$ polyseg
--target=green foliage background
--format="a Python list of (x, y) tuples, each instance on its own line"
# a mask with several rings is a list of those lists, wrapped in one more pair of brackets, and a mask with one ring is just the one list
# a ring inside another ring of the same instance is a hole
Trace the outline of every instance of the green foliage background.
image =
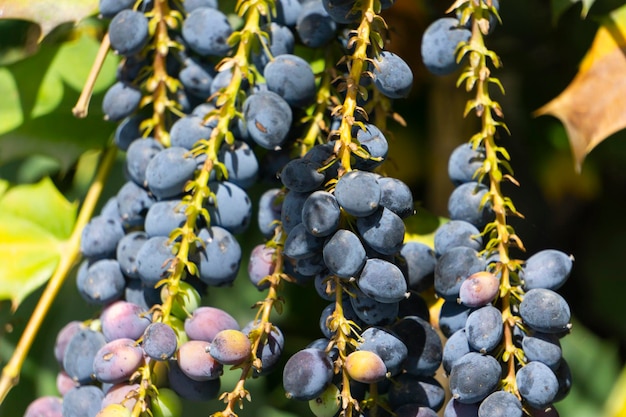
[[(512, 137), (501, 139), (512, 155), (512, 166), (522, 187), (505, 189), (526, 218), (513, 223), (529, 254), (545, 248), (557, 248), (576, 256), (573, 275), (561, 291), (570, 303), (576, 321), (571, 335), (562, 340), (564, 353), (573, 371), (574, 385), (568, 399), (557, 405), (562, 417), (601, 417), (609, 401), (624, 405), (626, 393), (614, 388), (624, 364), (626, 349), (626, 316), (623, 237), (626, 233), (626, 170), (626, 133), (621, 132), (603, 143), (589, 155), (579, 176), (575, 172), (565, 131), (555, 118), (532, 118), (530, 113), (560, 93), (571, 80), (599, 25), (596, 19), (622, 3), (617, 1), (595, 1), (587, 19), (580, 19), (581, 4), (571, 5), (569, 1), (503, 1), (501, 7), (503, 24), (488, 40), (505, 64), (498, 74), (508, 94), (500, 99)], [(116, 58), (111, 55), (99, 80), (87, 120), (75, 119), (71, 113), (96, 50), (102, 27), (96, 20), (81, 24), (78, 34), (69, 35), (67, 24), (52, 32), (31, 56), (32, 25), (22, 21), (0, 21), (0, 177), (13, 184), (34, 183), (47, 174), (70, 201), (79, 201), (85, 194), (101, 149), (110, 139), (115, 126), (102, 120), (100, 105), (106, 87), (114, 80)], [(453, 186), (447, 182), (445, 161), (451, 148), (468, 139), (473, 123), (460, 117), (466, 94), (454, 87), (455, 77), (437, 79), (427, 74), (419, 61), (419, 34), (431, 20), (442, 15), (449, 2), (401, 0), (409, 13), (390, 16), (392, 47), (411, 63), (416, 78), (411, 98), (394, 103), (395, 108), (407, 121), (407, 128), (395, 127), (387, 171), (409, 183), (419, 204), (430, 213), (446, 217), (446, 200)], [(57, 331), (70, 320), (84, 320), (98, 313), (96, 307), (88, 306), (76, 292), (73, 274), (66, 282), (34, 345), (22, 373), (21, 381), (0, 407), (0, 417), (19, 416), (34, 397), (54, 393), (57, 368), (52, 351)], [(318, 315), (324, 306), (311, 287), (292, 286), (286, 290), (286, 310), (276, 321), (288, 338), (284, 359), (319, 336)], [(308, 415), (307, 406), (285, 400), (280, 382), (280, 371), (252, 383), (253, 403), (245, 407), (243, 416), (271, 416)], [(26, 298), (13, 315), (10, 302), (0, 301), (0, 364), (5, 365), (39, 296), (40, 289)], [(206, 303), (223, 306), (243, 324), (253, 318), (251, 307), (260, 295), (242, 272), (235, 287), (210, 290)], [(102, 198), (114, 195), (124, 180), (121, 154)], [(185, 415), (206, 415), (219, 409), (215, 404), (186, 404)], [(250, 248), (260, 240), (253, 225), (241, 240)], [(238, 373), (227, 373), (222, 388), (232, 388)], [(251, 191), (253, 202), (263, 189), (261, 185)]]

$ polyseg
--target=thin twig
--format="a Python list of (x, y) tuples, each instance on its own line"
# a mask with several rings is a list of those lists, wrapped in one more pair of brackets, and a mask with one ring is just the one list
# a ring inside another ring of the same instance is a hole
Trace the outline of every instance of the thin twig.
[(101, 70), (105, 59), (110, 48), (110, 42), (109, 35), (107, 32), (102, 40), (98, 53), (93, 63), (84, 87), (78, 100), (72, 111), (74, 116), (80, 118), (85, 118), (88, 113), (88, 108), (89, 104), (97, 77)]

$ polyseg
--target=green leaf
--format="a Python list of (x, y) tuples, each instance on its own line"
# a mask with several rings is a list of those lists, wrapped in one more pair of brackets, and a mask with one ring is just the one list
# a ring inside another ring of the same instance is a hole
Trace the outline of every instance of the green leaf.
[(16, 128), (22, 124), (24, 118), (21, 108), (20, 96), (16, 82), (9, 70), (5, 68), (0, 68), (0, 97), (3, 97), (0, 101), (0, 134), (3, 132), (9, 131)]
[(77, 205), (69, 202), (58, 191), (50, 179), (46, 178), (36, 184), (15, 186), (4, 193), (0, 200), (0, 299), (12, 299), (14, 310), (24, 298), (49, 279), (57, 266), (64, 248), (65, 242), (71, 235), (77, 212)]
[(574, 383), (568, 396), (562, 401), (555, 405), (562, 416), (575, 415), (601, 416), (606, 399), (619, 375), (620, 363), (616, 342), (600, 339), (579, 322), (574, 322), (571, 334), (561, 339), (563, 354), (571, 370)]
[(2, 18), (26, 20), (37, 23), (41, 27), (40, 41), (55, 28), (64, 23), (79, 21), (86, 17), (97, 13), (98, 9), (98, 0), (0, 0), (0, 10)]

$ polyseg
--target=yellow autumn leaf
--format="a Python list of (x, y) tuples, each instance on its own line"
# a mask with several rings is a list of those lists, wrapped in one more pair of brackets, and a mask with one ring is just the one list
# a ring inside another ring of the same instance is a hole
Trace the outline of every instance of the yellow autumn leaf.
[(597, 32), (591, 47), (583, 59), (576, 77), (560, 95), (536, 111), (535, 115), (551, 115), (559, 119), (564, 125), (568, 135), (577, 171), (580, 172), (583, 161), (587, 154), (610, 135), (626, 127), (626, 55), (626, 6), (623, 6), (609, 14)]

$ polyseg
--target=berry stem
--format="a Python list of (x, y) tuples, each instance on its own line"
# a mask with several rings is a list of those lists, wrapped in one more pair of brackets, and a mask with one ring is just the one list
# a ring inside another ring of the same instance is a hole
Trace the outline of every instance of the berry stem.
[(523, 217), (517, 211), (509, 198), (504, 196), (501, 189), (502, 180), (507, 180), (517, 185), (508, 163), (509, 157), (508, 153), (504, 148), (497, 146), (495, 137), (498, 126), (509, 132), (504, 122), (498, 121), (495, 117), (502, 118), (503, 114), (499, 103), (491, 99), (489, 92), (489, 84), (496, 84), (504, 94), (502, 86), (498, 79), (491, 77), (488, 59), (496, 69), (502, 65), (497, 55), (485, 46), (484, 37), (488, 32), (488, 20), (483, 9), (488, 8), (492, 14), (495, 10), (490, 0), (466, 1), (460, 0), (454, 3), (453, 8), (464, 6), (471, 11), (465, 15), (472, 17), (472, 30), (470, 40), (459, 48), (458, 57), (459, 61), (467, 55), (469, 62), (457, 81), (458, 86), (464, 83), (468, 92), (475, 88), (475, 97), (468, 101), (465, 111), (466, 116), (472, 109), (481, 120), (481, 130), (471, 138), (470, 142), (475, 149), (480, 147), (484, 149), (485, 157), (482, 165), (477, 171), (475, 175), (480, 182), (486, 177), (489, 183), (489, 188), (482, 205), (489, 204), (495, 215), (495, 220), (486, 225), (482, 233), (490, 239), (484, 250), (487, 256), (496, 253), (499, 258), (494, 268), (494, 273), (500, 277), (500, 288), (499, 297), (504, 329), (503, 353), (501, 360), (506, 363), (506, 373), (502, 382), (505, 389), (519, 396), (515, 380), (517, 349), (513, 341), (513, 331), (516, 321), (512, 309), (514, 293), (521, 291), (516, 282), (512, 282), (512, 274), (516, 274), (520, 266), (520, 262), (510, 259), (509, 249), (514, 246), (524, 251), (523, 244), (511, 226), (507, 224), (507, 216), (512, 215)]
[(262, 346), (267, 340), (272, 331), (271, 312), (281, 300), (279, 296), (279, 290), (283, 282), (289, 278), (283, 273), (283, 262), (282, 249), (285, 237), (280, 225), (274, 239), (271, 243), (276, 244), (276, 251), (274, 255), (274, 272), (266, 278), (270, 285), (265, 299), (257, 303), (258, 311), (254, 323), (257, 325), (250, 331), (251, 345), (251, 353), (250, 357), (243, 366), (240, 377), (236, 385), (232, 391), (224, 393), (221, 397), (227, 404), (223, 411), (212, 414), (212, 417), (238, 417), (234, 410), (237, 405), (241, 405), (243, 399), (251, 400), (249, 392), (245, 388), (245, 384), (252, 375), (255, 370), (261, 372), (263, 365), (261, 359), (257, 357), (257, 353)]
[(374, 8), (374, 0), (365, 0), (361, 5), (362, 18), (357, 29), (352, 33), (356, 36), (348, 41), (348, 47), (355, 47), (352, 55), (344, 57), (350, 72), (343, 82), (341, 88), (345, 90), (345, 98), (342, 104), (335, 107), (332, 114), (341, 116), (341, 122), (338, 133), (339, 139), (335, 149), (344, 172), (352, 171), (350, 158), (354, 148), (352, 136), (352, 128), (358, 113), (367, 118), (365, 110), (357, 104), (357, 100), (361, 90), (360, 83), (366, 64), (370, 59), (367, 49), (371, 42), (372, 25), (376, 18), (380, 19)]

